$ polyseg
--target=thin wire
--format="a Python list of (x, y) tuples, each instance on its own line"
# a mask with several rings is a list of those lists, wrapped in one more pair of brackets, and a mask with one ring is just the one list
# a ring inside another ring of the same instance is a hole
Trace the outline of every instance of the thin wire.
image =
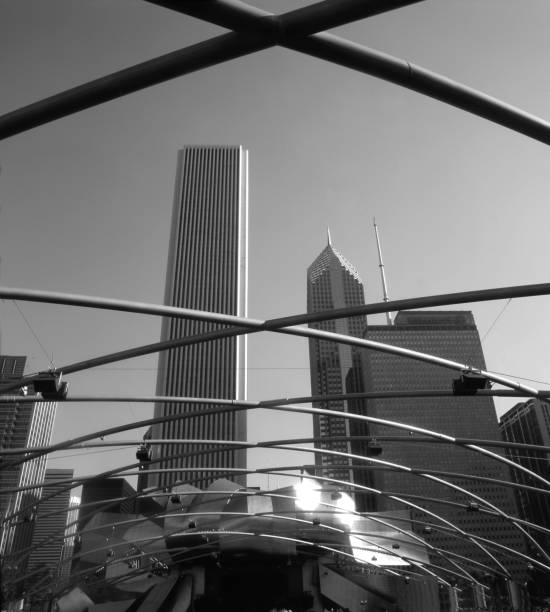
[[(150, 371), (159, 372), (166, 370), (161, 368), (147, 367), (112, 367), (100, 366), (96, 368), (96, 370), (113, 371)], [(256, 370), (309, 370), (309, 367), (248, 367), (244, 368), (239, 368), (237, 369)]]
[(81, 457), (86, 455), (90, 455), (102, 453), (114, 452), (118, 451), (127, 450), (132, 447), (126, 446), (120, 448), (106, 449), (108, 450), (102, 449), (94, 451), (90, 451), (79, 453), (75, 453), (67, 455), (61, 455), (54, 457), (50, 457), (47, 461), (61, 460), (70, 457), (74, 457), (76, 456)]
[(133, 402), (129, 403), (128, 402), (128, 407), (129, 407), (132, 418), (134, 422), (138, 420), (135, 414), (133, 406)]
[(507, 376), (518, 379), (537, 383), (550, 385), (550, 382), (548, 381), (533, 379), (521, 376), (514, 374), (501, 372), (497, 372), (493, 370), (490, 371), (494, 373), (494, 374), (498, 374), (503, 376)]
[(499, 313), (498, 314), (493, 322), (485, 333), (483, 337), (481, 338), (481, 342), (483, 342), (487, 337), (494, 327), (499, 319), (502, 315), (510, 303), (512, 299), (513, 298), (508, 298), (506, 302)]
[(38, 337), (36, 333), (31, 325), (29, 321), (15, 300), (11, 300), (23, 319), (45, 355), (49, 362), (51, 367), (54, 368), (53, 358), (53, 354), (49, 354)]
[[(506, 302), (489, 327), (482, 337), (480, 339), (480, 344), (482, 344), (494, 327), (510, 303), (512, 298), (508, 298)], [(473, 357), (473, 352), (467, 357), (466, 363), (470, 363)], [(527, 378), (523, 380), (528, 380)]]

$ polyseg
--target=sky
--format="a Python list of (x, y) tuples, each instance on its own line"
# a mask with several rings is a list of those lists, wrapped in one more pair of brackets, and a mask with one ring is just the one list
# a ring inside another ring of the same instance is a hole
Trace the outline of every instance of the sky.
[[(328, 225), (334, 247), (356, 266), (364, 283), (367, 303), (380, 301), (382, 295), (372, 221), (375, 216), (380, 230), (390, 298), (395, 299), (548, 281), (549, 161), (547, 146), (475, 116), (378, 79), (281, 48), (272, 48), (161, 84), (0, 141), (0, 285), (162, 303), (177, 152), (185, 144), (241, 144), (249, 150), (250, 227), (249, 244), (249, 316), (262, 319), (301, 313), (306, 309), (306, 269), (325, 246)], [(2, 114), (95, 78), (220, 34), (222, 29), (138, 0), (48, 0), (0, 0), (0, 110)], [(550, 5), (544, 0), (519, 4), (513, 0), (426, 1), (333, 30), (336, 35), (407, 60), (475, 88), (540, 117), (550, 120), (550, 83), (548, 75)], [(1, 353), (27, 355), (28, 373), (159, 340), (160, 318), (5, 300), (0, 302)], [(488, 368), (548, 389), (549, 297), (457, 306), (473, 311), (481, 335)], [(249, 337), (249, 400), (310, 395), (307, 339), (271, 333)], [(70, 375), (70, 395), (154, 395), (156, 356), (151, 356)], [(53, 438), (57, 441), (151, 416), (150, 404), (60, 404)], [(249, 439), (256, 440), (311, 434), (311, 418), (256, 412), (249, 415)], [(73, 467), (80, 476), (134, 461), (134, 449), (74, 456), (76, 451), (51, 458), (49, 467)], [(308, 2), (260, 0), (255, 5), (279, 14)], [(250, 464), (292, 462), (291, 454), (250, 455)], [(498, 400), (498, 414), (513, 406), (513, 400)]]

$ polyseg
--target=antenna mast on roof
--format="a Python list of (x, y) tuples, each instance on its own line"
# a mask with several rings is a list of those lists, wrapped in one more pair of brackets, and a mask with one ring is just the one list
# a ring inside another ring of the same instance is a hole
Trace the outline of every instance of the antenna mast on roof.
[[(381, 249), (378, 231), (378, 229), (375, 218), (373, 218), (374, 227), (379, 259), (379, 265), (381, 277), (383, 292), (383, 301), (388, 302), (389, 300), (387, 290), (387, 286)], [(386, 312), (387, 325), (392, 326), (393, 324), (392, 316), (390, 312)]]

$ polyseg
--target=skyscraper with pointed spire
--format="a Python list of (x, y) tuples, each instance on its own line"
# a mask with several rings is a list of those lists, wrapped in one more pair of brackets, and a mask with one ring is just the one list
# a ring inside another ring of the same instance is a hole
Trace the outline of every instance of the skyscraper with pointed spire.
[[(310, 266), (307, 271), (307, 312), (311, 313), (360, 305), (365, 304), (363, 284), (355, 267), (337, 250), (333, 247), (329, 229), (327, 245)], [(345, 393), (350, 380), (359, 369), (358, 352), (354, 347), (311, 338), (309, 344), (311, 385), (312, 395), (328, 395)], [(350, 436), (350, 421), (342, 418), (329, 418), (323, 415), (314, 415), (314, 437), (326, 439), (316, 442), (316, 446), (323, 449), (350, 453), (352, 450), (350, 442), (339, 438)], [(334, 478), (353, 481), (353, 473), (350, 459), (336, 455), (326, 455), (316, 454), (316, 464), (322, 475)], [(363, 315), (349, 318), (310, 323), (310, 327), (332, 332), (359, 337), (363, 336), (366, 320)], [(327, 402), (316, 402), (313, 406), (340, 411), (349, 411), (349, 405), (344, 399)]]
[[(179, 153), (167, 270), (165, 302), (168, 305), (240, 316), (247, 316), (248, 152), (240, 146), (187, 146)], [(198, 454), (206, 447), (179, 443), (175, 441), (195, 439), (246, 440), (246, 416), (244, 412), (222, 412), (153, 425), (151, 439), (174, 439), (174, 443), (153, 447), (153, 458), (164, 458), (161, 462), (153, 465), (147, 481), (149, 485), (169, 487), (175, 480), (189, 480), (203, 487), (216, 478), (215, 474), (202, 468), (246, 468), (245, 450), (230, 450)], [(246, 399), (246, 336), (239, 336), (194, 344), (173, 349), (160, 354), (157, 387), (157, 395), (235, 399)], [(209, 322), (167, 318), (163, 321), (161, 340), (169, 340), (202, 334), (222, 327)], [(183, 404), (159, 403), (155, 408), (155, 417), (206, 410), (204, 405), (189, 403)], [(157, 469), (187, 468), (193, 471), (153, 473)]]

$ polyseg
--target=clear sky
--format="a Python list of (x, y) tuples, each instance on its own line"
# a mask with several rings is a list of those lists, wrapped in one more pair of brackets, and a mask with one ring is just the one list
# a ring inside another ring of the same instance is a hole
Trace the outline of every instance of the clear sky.
[[(177, 149), (187, 144), (242, 144), (250, 151), (250, 316), (260, 319), (305, 312), (305, 270), (326, 244), (326, 226), (330, 226), (334, 246), (358, 268), (366, 287), (367, 302), (379, 302), (381, 294), (372, 219), (375, 215), (380, 229), (391, 299), (548, 281), (549, 157), (546, 146), (469, 114), (388, 83), (284, 49), (274, 48), (179, 78), (15, 136), (0, 143), (0, 284), (158, 303), (162, 303)], [(137, 0), (0, 0), (0, 113), (4, 113), (76, 85), (219, 34), (224, 30)], [(443, 2), (429, 1), (337, 29), (338, 35), (407, 60), (481, 90), (543, 118), (550, 119), (550, 82), (548, 76), (550, 4), (545, 0), (455, 0)], [(150, 317), (18, 302), (34, 332), (34, 336), (11, 300), (1, 302), (1, 352), (27, 355), (29, 373), (63, 364), (159, 340), (160, 320)], [(483, 341), (488, 368), (514, 377), (548, 381), (549, 297), (512, 300)], [(249, 338), (249, 399), (259, 399), (310, 394), (306, 339), (266, 334)], [(153, 394), (156, 358), (143, 358), (70, 376), (70, 394)], [(58, 409), (55, 440), (150, 416), (152, 407), (141, 405), (67, 405)], [(252, 440), (310, 433), (310, 418), (286, 419), (264, 413), (250, 416), (249, 429)], [(81, 475), (133, 460), (133, 450), (51, 460), (50, 467), (74, 467)], [(505, 302), (463, 306), (473, 311), (482, 337), (492, 327)], [(255, 4), (277, 13), (300, 5), (296, 1), (264, 0)], [(514, 403), (500, 401), (499, 413)], [(287, 463), (279, 453), (273, 463)]]

